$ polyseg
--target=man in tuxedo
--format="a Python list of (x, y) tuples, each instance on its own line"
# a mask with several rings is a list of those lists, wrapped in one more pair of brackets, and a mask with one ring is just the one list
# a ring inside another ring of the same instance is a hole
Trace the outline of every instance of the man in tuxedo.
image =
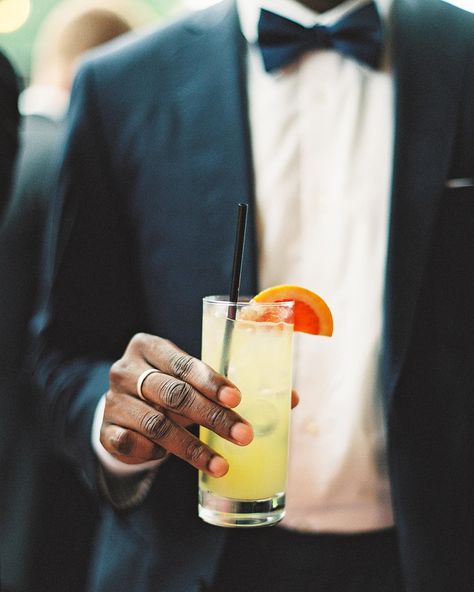
[(16, 75), (11, 65), (4, 55), (0, 51), (0, 221), (5, 208), (10, 187), (11, 177), (16, 155), (18, 144), (18, 136), (19, 114), (17, 105), (18, 95), (18, 87)]
[[(35, 376), (44, 394), (55, 435), (105, 502), (90, 590), (180, 591), (199, 590), (436, 592), (472, 590), (474, 323), (471, 306), (474, 295), (474, 109), (473, 16), (439, 0), (257, 1), (220, 4), (176, 22), (127, 47), (93, 57), (80, 71), (74, 89), (57, 206), (60, 218), (51, 288), (36, 319)], [(234, 410), (241, 394), (226, 378), (199, 363), (200, 297), (227, 291), (232, 258), (234, 205), (247, 198), (252, 213), (245, 252), (242, 294), (278, 283), (300, 283), (322, 294), (333, 309), (336, 330), (332, 340), (299, 339), (295, 361), (295, 386), (301, 398), (293, 418), (286, 518), (279, 527), (238, 532), (208, 526), (197, 518), (196, 468), (218, 477), (227, 471), (227, 461), (200, 442), (187, 426), (197, 423), (244, 447), (253, 437), (251, 425)], [(144, 371), (158, 369), (139, 386)]]

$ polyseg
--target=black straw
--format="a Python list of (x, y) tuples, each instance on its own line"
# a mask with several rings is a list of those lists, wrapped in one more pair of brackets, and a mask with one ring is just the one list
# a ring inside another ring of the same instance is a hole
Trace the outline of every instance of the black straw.
[(229, 300), (232, 304), (228, 307), (228, 310), (223, 341), (223, 348), (221, 358), (220, 370), (221, 374), (227, 376), (229, 363), (229, 357), (233, 326), (233, 322), (236, 317), (236, 312), (240, 289), (241, 276), (246, 224), (247, 212), (248, 208), (247, 204), (240, 203), (238, 206), (238, 214), (235, 239), (233, 263), (231, 280), (229, 292)]
[[(239, 298), (241, 275), (246, 223), (248, 205), (242, 203), (238, 205), (238, 215), (234, 251), (232, 274), (229, 293), (229, 300), (233, 303), (237, 303)], [(235, 307), (232, 308), (235, 312)]]

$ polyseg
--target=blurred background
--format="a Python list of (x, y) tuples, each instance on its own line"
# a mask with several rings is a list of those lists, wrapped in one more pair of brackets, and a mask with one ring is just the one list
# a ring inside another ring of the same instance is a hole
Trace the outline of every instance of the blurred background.
[[(25, 87), (29, 82), (32, 54), (36, 36), (44, 21), (61, 0), (0, 0), (0, 48), (8, 57), (23, 80)], [(167, 18), (170, 18), (184, 11), (198, 9), (212, 4), (212, 0), (124, 0), (120, 3), (137, 26), (148, 26)], [(100, 4), (107, 5), (107, 0), (105, 0)], [(113, 2), (115, 8), (118, 2)]]
[[(32, 50), (37, 32), (48, 15), (61, 0), (0, 0), (0, 47), (12, 62), (20, 76), (25, 80), (25, 86), (29, 83)], [(213, 0), (123, 0), (124, 8), (128, 9), (137, 24), (146, 26), (178, 14), (183, 11), (198, 9), (213, 3)], [(474, 0), (446, 0), (469, 11), (474, 12)]]

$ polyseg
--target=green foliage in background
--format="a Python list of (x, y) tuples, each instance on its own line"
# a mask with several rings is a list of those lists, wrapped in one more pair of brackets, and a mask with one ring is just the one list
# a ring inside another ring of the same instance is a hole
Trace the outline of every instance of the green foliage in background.
[[(37, 32), (43, 21), (48, 14), (61, 0), (31, 0), (31, 12), (29, 18), (19, 30), (11, 33), (0, 33), (0, 49), (9, 57), (18, 73), (23, 79), (28, 80), (29, 74), (32, 48)], [(142, 0), (143, 4), (149, 7), (150, 21), (157, 20), (162, 17), (172, 14), (180, 3), (179, 0)]]

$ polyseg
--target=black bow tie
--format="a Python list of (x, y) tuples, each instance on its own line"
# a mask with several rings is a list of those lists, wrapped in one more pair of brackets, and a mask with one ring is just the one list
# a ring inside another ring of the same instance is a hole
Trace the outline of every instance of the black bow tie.
[(379, 64), (382, 45), (383, 30), (381, 18), (374, 1), (352, 12), (331, 26), (327, 27), (319, 25), (307, 28), (295, 22), (263, 9), (261, 11), (258, 26), (258, 41), (261, 51), (266, 71), (270, 72), (287, 65), (309, 50), (318, 49), (333, 49), (343, 54), (348, 55), (374, 68)]

